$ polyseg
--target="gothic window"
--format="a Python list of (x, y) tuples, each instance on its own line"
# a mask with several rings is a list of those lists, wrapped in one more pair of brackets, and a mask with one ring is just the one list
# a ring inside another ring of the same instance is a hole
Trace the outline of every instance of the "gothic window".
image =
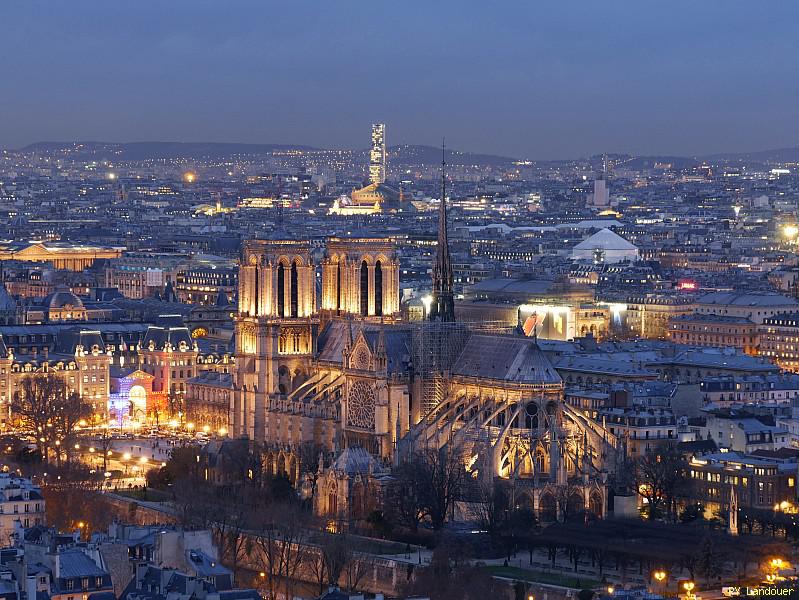
[(286, 353), (287, 341), (287, 335), (285, 334), (281, 334), (278, 340), (278, 352), (281, 353)]
[(351, 366), (355, 368), (364, 370), (369, 368), (369, 352), (365, 346), (359, 345), (354, 354), (353, 359), (351, 362)]
[(291, 264), (290, 283), (290, 287), (291, 317), (298, 317), (298, 276), (297, 263), (295, 262)]
[(336, 268), (336, 306), (337, 314), (340, 314), (341, 306), (341, 287), (342, 283), (341, 270), (341, 263), (339, 259)]
[(375, 423), (375, 397), (374, 390), (370, 384), (364, 381), (357, 381), (352, 386), (348, 395), (347, 414), (348, 425), (360, 428), (373, 430)]
[(337, 496), (335, 488), (331, 487), (328, 494), (328, 514), (333, 514), (334, 516), (337, 512)]
[(293, 335), (293, 351), (296, 353), (300, 351), (300, 333), (298, 332), (294, 332)]
[(383, 279), (381, 262), (377, 260), (375, 268), (375, 315), (382, 316), (383, 312)]
[(285, 272), (283, 264), (279, 264), (277, 270), (277, 300), (278, 316), (283, 317), (285, 316)]
[(361, 265), (360, 272), (360, 312), (362, 316), (368, 316), (368, 295), (369, 291), (368, 272), (368, 266), (366, 261), (364, 260)]

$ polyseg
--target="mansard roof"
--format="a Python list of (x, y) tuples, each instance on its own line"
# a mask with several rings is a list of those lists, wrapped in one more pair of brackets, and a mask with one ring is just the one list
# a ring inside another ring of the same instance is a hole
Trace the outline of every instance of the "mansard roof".
[(147, 330), (142, 341), (142, 348), (147, 349), (152, 341), (154, 348), (160, 350), (165, 348), (168, 343), (175, 349), (180, 347), (181, 342), (185, 343), (187, 348), (191, 349), (194, 345), (194, 341), (191, 337), (188, 327), (183, 324), (182, 316), (176, 315), (165, 315), (159, 317), (155, 325), (151, 325)]
[(69, 354), (74, 354), (77, 346), (82, 346), (85, 351), (91, 351), (94, 346), (97, 346), (100, 352), (106, 352), (105, 344), (102, 336), (99, 331), (75, 327), (76, 328), (65, 329), (58, 332), (54, 351), (58, 353)]

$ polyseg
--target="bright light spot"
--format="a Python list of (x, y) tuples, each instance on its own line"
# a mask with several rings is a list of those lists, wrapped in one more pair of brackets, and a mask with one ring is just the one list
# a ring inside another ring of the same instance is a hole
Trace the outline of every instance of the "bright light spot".
[(196, 174), (190, 171), (185, 173), (184, 172), (183, 178), (186, 183), (193, 183), (196, 179)]
[(126, 452), (127, 453), (124, 453), (122, 457), (124, 461), (125, 460), (130, 460), (131, 458), (131, 454)]
[(423, 304), (425, 312), (425, 316), (429, 314), (433, 299), (431, 295), (426, 295), (420, 298)]
[(115, 173), (111, 172), (110, 171), (107, 175), (107, 177), (108, 179), (113, 181), (114, 180), (118, 177), (117, 176)]
[(796, 225), (786, 225), (783, 229), (784, 236), (790, 239), (795, 239), (799, 233), (799, 227)]

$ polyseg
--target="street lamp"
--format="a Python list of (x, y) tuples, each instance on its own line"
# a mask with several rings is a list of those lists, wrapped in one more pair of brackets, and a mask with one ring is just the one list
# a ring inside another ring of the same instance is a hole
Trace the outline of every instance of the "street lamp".
[(664, 595), (663, 591), (665, 590), (665, 583), (667, 576), (666, 570), (658, 569), (653, 574), (654, 579), (657, 581), (657, 586), (661, 588), (660, 592)]
[(693, 593), (692, 593), (695, 587), (695, 583), (692, 581), (687, 581), (683, 583), (683, 588), (685, 589), (686, 593), (686, 599), (690, 600), (694, 597)]
[(607, 591), (608, 595), (612, 596), (613, 595), (615, 591), (615, 587), (611, 585), (610, 584), (607, 588)]

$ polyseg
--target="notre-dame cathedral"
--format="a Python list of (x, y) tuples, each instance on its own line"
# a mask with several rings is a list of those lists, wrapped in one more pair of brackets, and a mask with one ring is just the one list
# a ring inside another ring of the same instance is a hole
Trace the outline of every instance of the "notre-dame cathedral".
[[(369, 481), (387, 475), (404, 453), (421, 446), (438, 448), (457, 443), (464, 453), (465, 466), (479, 477), (512, 479), (517, 482), (521, 497), (542, 519), (553, 518), (567, 505), (602, 516), (607, 511), (607, 473), (615, 458), (617, 443), (607, 431), (563, 402), (563, 382), (534, 339), (519, 335), (474, 329), (455, 322), (452, 279), (446, 231), (446, 209), (443, 201), (439, 213), (439, 245), (433, 271), (433, 296), (429, 321), (405, 324), (400, 318), (399, 259), (393, 243), (387, 239), (328, 239), (321, 265), (314, 264), (311, 243), (286, 240), (259, 240), (246, 243), (241, 256), (238, 315), (236, 321), (236, 366), (231, 421), (233, 435), (245, 436), (275, 451), (267, 469), (286, 474), (299, 486), (299, 467), (294, 449), (309, 444), (335, 457), (331, 464), (319, 463), (319, 492), (314, 500), (318, 513), (357, 518), (364, 509)], [(321, 274), (321, 298), (317, 298), (317, 277)]]

